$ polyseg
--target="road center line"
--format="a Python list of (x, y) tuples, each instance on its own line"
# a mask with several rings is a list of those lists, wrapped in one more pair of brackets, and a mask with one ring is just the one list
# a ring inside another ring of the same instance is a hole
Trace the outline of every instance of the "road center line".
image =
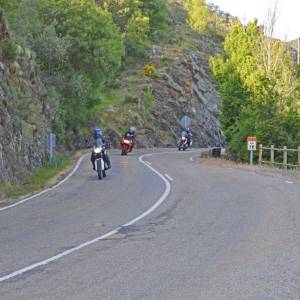
[[(146, 154), (139, 157), (139, 161), (157, 175), (164, 181), (165, 185), (165, 191), (155, 204), (146, 211), (134, 219), (121, 226), (120, 226), (113, 230), (103, 235), (89, 241), (83, 243), (63, 252), (57, 254), (49, 258), (22, 268), (4, 276), (0, 277), (0, 283), (11, 279), (33, 270), (38, 268), (42, 266), (45, 266), (64, 257), (80, 250), (107, 238), (118, 233), (120, 229), (134, 224), (147, 216), (157, 209), (165, 200), (169, 194), (171, 190), (171, 186), (168, 180), (160, 173), (144, 161), (143, 158), (152, 155)], [(162, 154), (161, 152), (156, 154)]]

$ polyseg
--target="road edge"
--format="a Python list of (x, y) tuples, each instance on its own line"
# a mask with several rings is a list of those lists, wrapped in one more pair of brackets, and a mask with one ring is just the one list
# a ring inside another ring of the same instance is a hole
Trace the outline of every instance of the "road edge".
[(50, 191), (55, 189), (64, 183), (68, 180), (75, 174), (79, 167), (82, 161), (85, 157), (88, 154), (83, 154), (77, 161), (77, 162), (74, 167), (67, 175), (67, 176), (52, 186), (45, 189), (37, 193), (22, 196), (20, 200), (16, 199), (12, 199), (8, 201), (17, 201), (14, 203), (0, 208), (0, 212), (4, 211), (11, 208), (18, 206), (46, 193)]

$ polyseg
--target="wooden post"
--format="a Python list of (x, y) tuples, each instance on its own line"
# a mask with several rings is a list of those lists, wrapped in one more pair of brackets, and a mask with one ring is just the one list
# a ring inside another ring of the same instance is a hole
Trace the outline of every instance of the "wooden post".
[(263, 152), (262, 154), (263, 150), (263, 146), (261, 143), (259, 146), (259, 166), (263, 165), (262, 164), (262, 156)]
[(283, 151), (283, 164), (285, 169), (287, 169), (287, 164), (288, 160), (287, 153), (287, 146), (284, 146)]
[(300, 169), (300, 145), (298, 148), (298, 166)]
[(271, 145), (270, 150), (270, 155), (271, 165), (273, 168), (274, 164), (274, 145)]

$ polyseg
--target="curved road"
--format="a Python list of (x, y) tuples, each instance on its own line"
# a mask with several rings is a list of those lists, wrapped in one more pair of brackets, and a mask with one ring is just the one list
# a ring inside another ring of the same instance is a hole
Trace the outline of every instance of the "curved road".
[[(0, 210), (0, 300), (31, 299), (177, 299), (300, 299), (300, 186), (297, 182), (292, 184), (281, 179), (245, 171), (198, 164), (189, 159), (198, 152), (179, 153), (174, 150), (154, 150), (153, 155), (143, 157), (144, 164), (137, 159), (145, 152), (137, 152), (127, 157), (122, 157), (116, 152), (111, 153), (113, 166), (106, 179), (100, 182), (92, 171), (88, 158), (84, 159), (77, 172), (66, 182), (55, 189), (19, 205), (5, 210)], [(122, 226), (139, 216), (143, 219), (129, 226)], [(142, 215), (151, 207), (156, 209), (146, 216)]]

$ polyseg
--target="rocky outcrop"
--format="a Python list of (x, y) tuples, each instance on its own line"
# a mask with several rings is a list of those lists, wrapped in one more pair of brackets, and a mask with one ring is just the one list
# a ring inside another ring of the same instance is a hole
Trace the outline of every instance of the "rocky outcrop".
[(38, 73), (38, 68), (34, 61), (32, 53), (18, 46), (10, 39), (9, 34), (0, 11), (0, 183), (8, 181), (24, 181), (25, 176), (29, 174), (32, 170), (41, 166), (45, 160), (46, 156), (46, 140), (45, 138), (48, 125), (50, 121), (50, 112), (47, 102), (46, 92), (40, 79)]
[[(150, 110), (154, 120), (152, 130), (150, 127), (147, 134), (141, 136), (140, 142), (142, 146), (174, 146), (177, 135), (182, 128), (180, 122), (181, 118), (185, 115), (189, 116), (192, 121), (191, 128), (194, 138), (194, 145), (200, 147), (219, 146), (223, 146), (225, 142), (219, 119), (220, 115), (219, 105), (220, 103), (220, 95), (211, 81), (211, 73), (209, 65), (209, 58), (216, 50), (212, 41), (206, 40), (204, 36), (199, 43), (199, 48), (211, 50), (202, 51), (198, 50), (185, 52), (174, 59), (167, 72), (160, 74), (159, 78), (153, 79), (150, 84), (155, 102), (155, 106)], [(161, 59), (165, 54), (166, 50), (155, 47), (152, 53), (152, 60)]]
[(220, 96), (209, 79), (210, 73), (208, 62), (208, 56), (200, 52), (193, 52), (184, 55), (176, 61), (169, 73), (163, 74), (160, 79), (153, 82), (153, 90), (156, 103), (156, 116), (160, 127), (168, 128), (176, 135), (181, 128), (180, 122), (181, 118), (185, 115), (189, 116), (192, 120), (191, 128), (194, 138), (194, 142), (196, 146), (204, 147), (211, 146), (219, 146), (224, 144), (224, 136), (221, 129), (219, 119), (220, 114), (219, 110)]

